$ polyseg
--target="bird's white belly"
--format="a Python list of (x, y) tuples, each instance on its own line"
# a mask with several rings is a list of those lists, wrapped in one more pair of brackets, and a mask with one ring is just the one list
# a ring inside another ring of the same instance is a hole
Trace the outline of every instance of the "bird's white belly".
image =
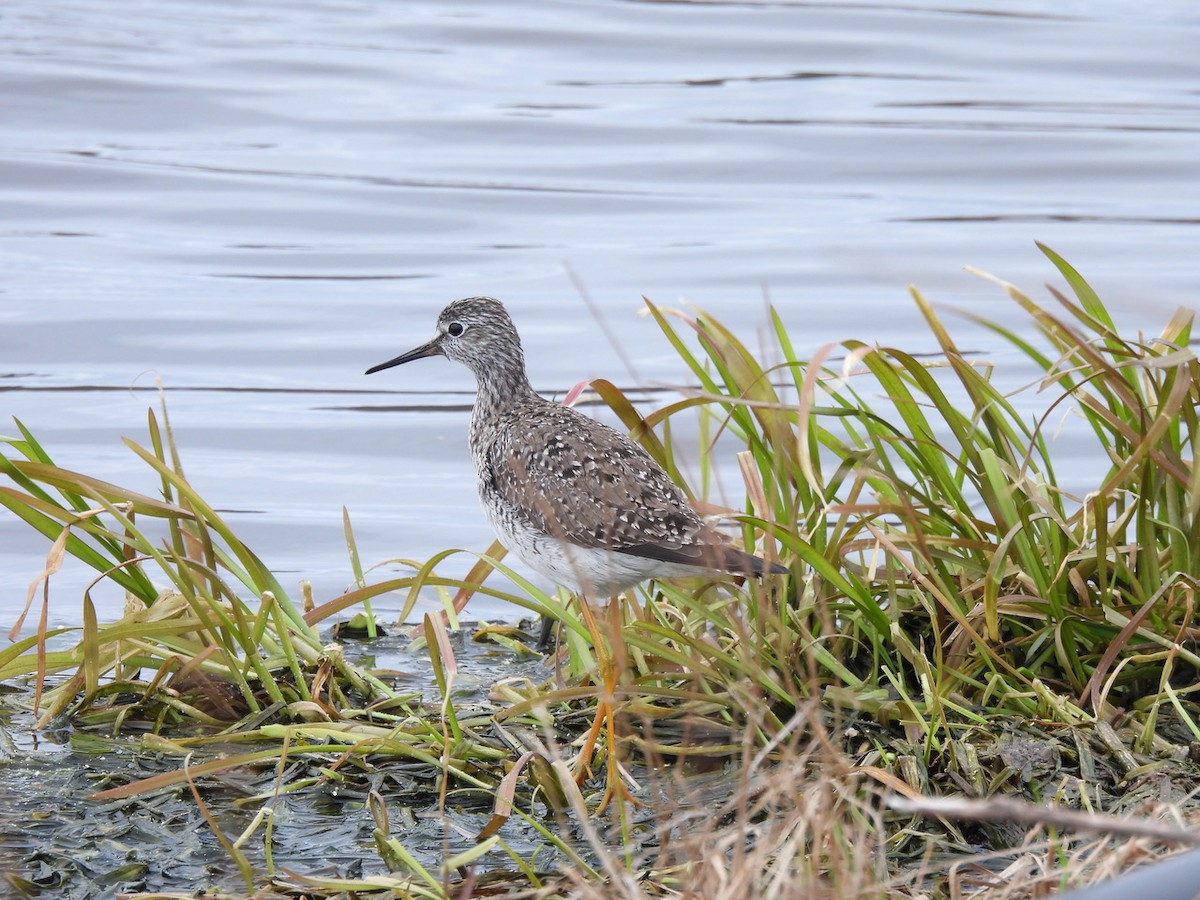
[(567, 543), (539, 532), (513, 528), (510, 520), (494, 515), (485, 505), (485, 510), (501, 544), (538, 573), (575, 593), (585, 593), (597, 597), (608, 597), (651, 577), (675, 577), (698, 574), (697, 568), (658, 561), (600, 548), (589, 548)]

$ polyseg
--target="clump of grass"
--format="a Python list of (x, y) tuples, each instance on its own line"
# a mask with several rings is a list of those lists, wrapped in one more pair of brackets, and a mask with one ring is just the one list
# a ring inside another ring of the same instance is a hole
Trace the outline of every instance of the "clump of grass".
[[(245, 719), (306, 717), (313, 703), (360, 704), (397, 696), (383, 681), (355, 669), (324, 645), (313, 626), (261, 561), (186, 480), (163, 410), (163, 425), (152, 411), (149, 415), (150, 448), (125, 442), (160, 478), (162, 499), (153, 498), (59, 467), (19, 421), (20, 436), (1, 439), (14, 454), (0, 456), (0, 470), (11, 482), (0, 486), (0, 503), (53, 541), (44, 571), (31, 588), (25, 610), (9, 635), (14, 641), (40, 586), (42, 599), (38, 630), (0, 653), (0, 679), (36, 674), (35, 708), (43, 705), (39, 727), (67, 711), (76, 723), (120, 729), (135, 722), (157, 731), (192, 722), (219, 729)], [(99, 572), (93, 585), (106, 579), (125, 591), (128, 612), (119, 622), (101, 626), (97, 619), (89, 588), (84, 594), (80, 644), (71, 650), (47, 650), (47, 618), (52, 578), (67, 553), (79, 558)], [(46, 675), (72, 673), (44, 697), (40, 694)]]
[(654, 830), (636, 854), (623, 856), (596, 832), (589, 835), (603, 862), (604, 881), (572, 877), (571, 896), (640, 898), (662, 893), (683, 898), (734, 897), (884, 897), (888, 894), (885, 812), (869, 776), (853, 767), (830, 739), (818, 703), (803, 705), (765, 747), (755, 739), (755, 728), (744, 731), (733, 770), (725, 770), (719, 781), (660, 764), (651, 769), (647, 793), (656, 809), (642, 821)]
[[(750, 588), (735, 604), (663, 588), (626, 627), (626, 643), (646, 651), (668, 647), (726, 693), (732, 684), (754, 683), (771, 702), (806, 696), (814, 685), (848, 706), (906, 718), (918, 731), (928, 759), (951, 760), (950, 745), (964, 730), (998, 714), (1036, 717), (1065, 726), (1098, 720), (1139, 723), (1138, 749), (1154, 746), (1156, 722), (1165, 715), (1196, 738), (1197, 655), (1190, 645), (1200, 548), (1199, 492), (1193, 458), (1200, 393), (1200, 365), (1188, 345), (1193, 315), (1180, 309), (1155, 340), (1121, 338), (1096, 294), (1061, 258), (1045, 250), (1077, 294), (1073, 300), (1051, 289), (1064, 315), (1056, 316), (1011, 286), (1003, 287), (1031, 317), (1049, 349), (995, 327), (1045, 370), (1039, 387), (1052, 395), (1044, 413), (1030, 421), (991, 383), (990, 368), (967, 359), (929, 303), (914, 289), (913, 297), (941, 346), (943, 358), (930, 364), (902, 350), (847, 341), (839, 370), (822, 365), (836, 349), (827, 346), (809, 363), (798, 358), (783, 320), (774, 319), (778, 363), (765, 366), (729, 331), (706, 315), (674, 318), (695, 334), (698, 351), (685, 342), (665, 311), (650, 311), (702, 385), (699, 391), (634, 423), (648, 429), (689, 407), (701, 406), (748, 447), (741, 459), (752, 505), (741, 519), (750, 534), (767, 532), (796, 564), (791, 598)], [(1086, 496), (1072, 497), (1057, 483), (1048, 423), (1068, 405), (1087, 421), (1111, 470)]]

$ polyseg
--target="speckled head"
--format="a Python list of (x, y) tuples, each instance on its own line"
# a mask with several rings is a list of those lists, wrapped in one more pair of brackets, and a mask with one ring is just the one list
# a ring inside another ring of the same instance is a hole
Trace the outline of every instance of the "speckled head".
[(525, 385), (524, 362), (518, 334), (505, 308), (498, 300), (488, 297), (473, 297), (454, 301), (444, 308), (438, 318), (436, 334), (429, 342), (367, 370), (367, 375), (425, 357), (442, 355), (471, 369), (481, 383), (494, 379), (515, 380)]

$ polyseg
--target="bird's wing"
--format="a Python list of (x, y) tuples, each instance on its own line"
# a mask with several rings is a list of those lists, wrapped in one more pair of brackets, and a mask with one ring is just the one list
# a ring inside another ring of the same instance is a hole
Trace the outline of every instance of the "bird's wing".
[(498, 436), (485, 448), (482, 487), (486, 503), (492, 493), (518, 516), (524, 526), (580, 546), (612, 549), (658, 558), (654, 553), (682, 552), (686, 559), (676, 560), (697, 565), (708, 565), (697, 551), (720, 540), (716, 532), (707, 527), (687, 503), (682, 491), (642, 448), (612, 428), (559, 404), (545, 403), (532, 417), (513, 410), (511, 422), (493, 432)]

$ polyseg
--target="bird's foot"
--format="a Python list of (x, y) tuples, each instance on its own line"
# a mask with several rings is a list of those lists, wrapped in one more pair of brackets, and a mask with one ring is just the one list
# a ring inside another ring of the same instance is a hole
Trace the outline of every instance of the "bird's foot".
[(634, 796), (625, 772), (620, 763), (616, 730), (614, 698), (610, 692), (600, 695), (596, 714), (584, 740), (575, 766), (575, 779), (577, 784), (581, 785), (592, 776), (591, 765), (602, 730), (605, 737), (604, 747), (606, 775), (604, 792), (595, 813), (602, 813), (614, 800), (620, 803), (626, 802), (639, 806), (645, 805)]

